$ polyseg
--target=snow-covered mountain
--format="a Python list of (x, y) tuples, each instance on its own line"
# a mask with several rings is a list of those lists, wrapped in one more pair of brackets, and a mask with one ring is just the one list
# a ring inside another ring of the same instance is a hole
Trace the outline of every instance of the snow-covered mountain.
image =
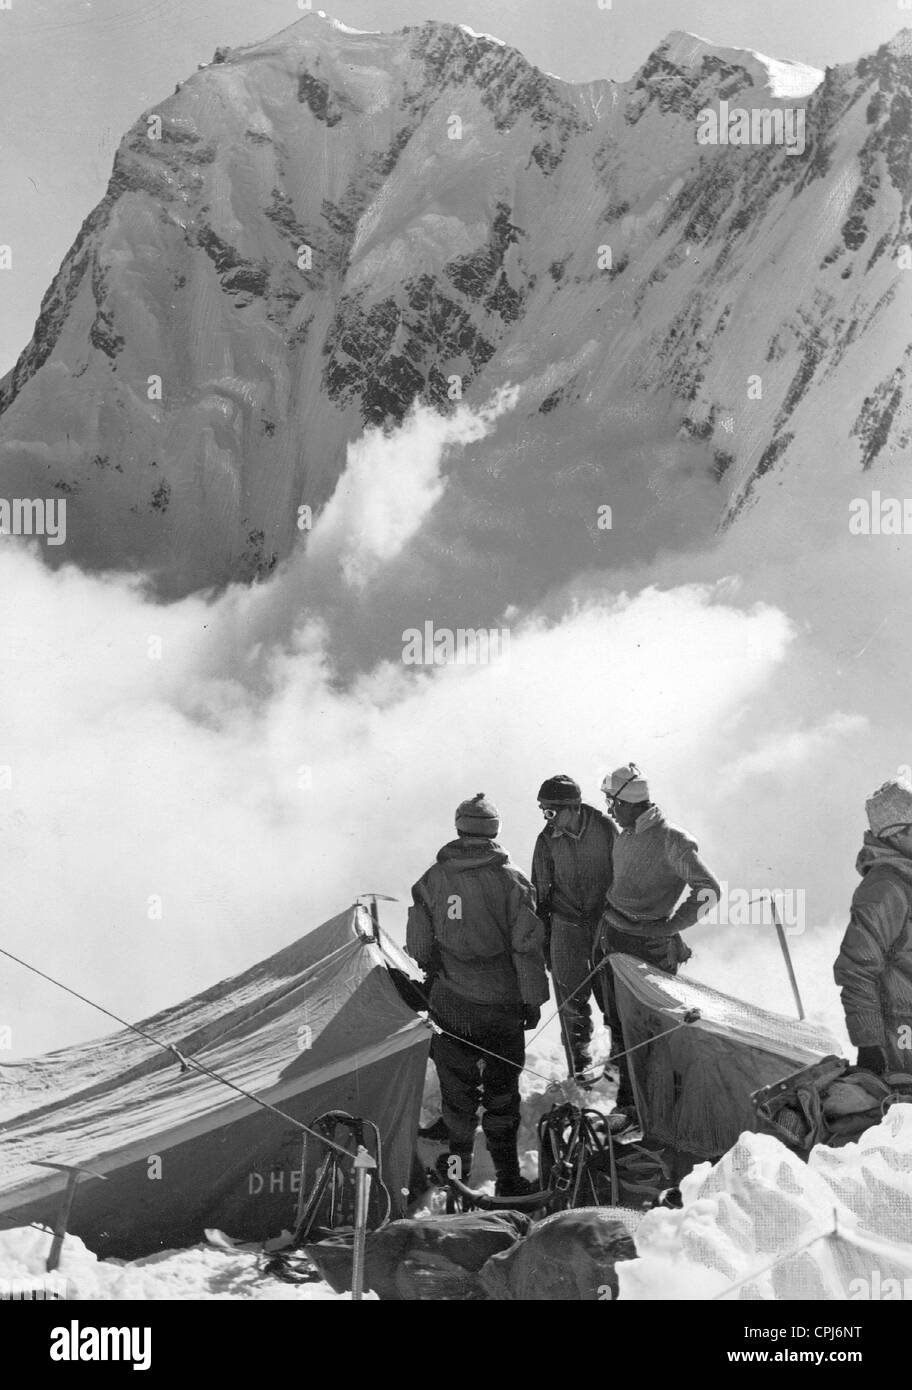
[[(431, 22), (393, 34), (361, 33), (311, 14), (267, 42), (217, 54), (125, 134), (105, 197), (87, 219), (44, 300), (33, 338), (0, 386), (0, 489), (6, 497), (66, 496), (68, 544), (46, 554), (96, 567), (143, 567), (168, 594), (265, 575), (300, 542), (299, 506), (323, 507), (344, 468), (347, 446), (368, 425), (395, 426), (417, 399), (451, 411), (457, 394), (478, 405), (506, 382), (519, 388), (518, 404), (493, 434), (458, 458), (436, 525), (486, 544), (492, 527), (534, 547), (564, 544), (571, 521), (576, 564), (606, 563), (594, 503), (610, 502), (615, 517), (610, 564), (698, 541), (757, 507), (814, 512), (824, 476), (856, 491), (864, 470), (885, 468), (909, 446), (910, 287), (902, 249), (912, 238), (912, 34), (906, 30), (872, 56), (825, 73), (673, 32), (630, 81), (571, 84), (537, 71), (516, 51), (463, 27)], [(732, 109), (806, 112), (803, 147), (697, 143), (700, 112)]]

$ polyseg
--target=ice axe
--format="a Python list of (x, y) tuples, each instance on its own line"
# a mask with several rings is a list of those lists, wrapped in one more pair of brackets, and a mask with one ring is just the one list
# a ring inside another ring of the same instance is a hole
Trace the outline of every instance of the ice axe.
[(46, 1262), (46, 1271), (50, 1273), (57, 1269), (78, 1184), (82, 1175), (86, 1175), (107, 1181), (106, 1176), (82, 1165), (72, 1165), (43, 1161), (35, 1161), (35, 1166), (41, 1166), (67, 1173), (68, 1179), (56, 1220), (50, 1250)]
[(364, 1146), (359, 1144), (354, 1162), (355, 1176), (355, 1209), (352, 1282), (352, 1301), (361, 1301), (363, 1296), (363, 1288), (367, 1219), (372, 1170), (376, 1169), (377, 1163)]
[(367, 892), (360, 895), (357, 900), (359, 902), (363, 899), (369, 899), (368, 905), (374, 932), (374, 939), (379, 940), (380, 921), (379, 920), (378, 900), (394, 902), (398, 901), (398, 899), (389, 895), (373, 892)]
[[(773, 896), (769, 894), (763, 896), (769, 901), (773, 919), (795, 1001), (799, 1020), (804, 1020), (806, 1016), (800, 994), (791, 958), (783, 925), (780, 919)], [(750, 899), (751, 904), (758, 899)]]

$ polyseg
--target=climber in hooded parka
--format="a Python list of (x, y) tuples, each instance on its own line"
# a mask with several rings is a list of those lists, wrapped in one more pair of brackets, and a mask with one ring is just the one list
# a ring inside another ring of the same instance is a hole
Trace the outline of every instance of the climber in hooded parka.
[(470, 1174), (479, 1103), (483, 1106), (482, 1128), (497, 1175), (497, 1195), (521, 1195), (529, 1186), (520, 1176), (516, 1143), (520, 1114), (519, 1075), (525, 1060), (524, 1030), (535, 1028), (549, 991), (544, 965), (544, 929), (536, 913), (535, 890), (496, 841), (501, 821), (497, 807), (480, 792), (456, 808), (457, 839), (441, 847), (432, 866), (414, 886), (407, 928), (407, 949), (425, 973), (432, 1016), (440, 1028), (430, 1048), (440, 1081), (443, 1116), (449, 1136), (449, 1157), (457, 1165), (446, 1172), (467, 1182)]
[(858, 1065), (877, 1073), (912, 1072), (912, 782), (897, 778), (882, 785), (865, 804), (869, 825), (855, 865), (861, 877), (852, 900), (850, 919), (833, 971), (840, 989), (849, 1038), (858, 1049)]

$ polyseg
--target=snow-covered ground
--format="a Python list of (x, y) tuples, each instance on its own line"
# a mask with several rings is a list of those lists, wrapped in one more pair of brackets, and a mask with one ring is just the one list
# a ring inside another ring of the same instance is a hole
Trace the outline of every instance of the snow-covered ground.
[[(308, 1300), (349, 1299), (350, 1294), (337, 1295), (324, 1282), (289, 1284), (264, 1272), (265, 1256), (249, 1251), (229, 1252), (203, 1244), (184, 1250), (163, 1252), (131, 1262), (98, 1259), (77, 1236), (66, 1237), (59, 1270), (54, 1279), (65, 1279), (67, 1299), (99, 1301), (124, 1300)], [(51, 1239), (50, 1231), (27, 1227), (0, 1232), (0, 1287), (21, 1297), (25, 1285), (40, 1286), (45, 1279), (45, 1262)]]
[[(655, 1209), (643, 1216), (635, 1235), (639, 1258), (618, 1267), (621, 1299), (894, 1299), (912, 1289), (912, 1105), (898, 1105), (857, 1143), (840, 1149), (816, 1148), (806, 1164), (771, 1136), (745, 1134), (717, 1165), (700, 1164), (682, 1184), (682, 1210)], [(253, 1249), (226, 1250), (202, 1243), (190, 1249), (164, 1252), (135, 1261), (99, 1260), (77, 1237), (66, 1238), (59, 1272), (69, 1298), (93, 1300), (268, 1299), (347, 1299), (322, 1282), (289, 1284), (268, 1271), (269, 1255)], [(612, 1106), (613, 1085), (603, 1082), (586, 1095), (559, 1079), (562, 1069), (559, 1051), (536, 1051), (523, 1082), (523, 1122), (519, 1145), (527, 1177), (537, 1173), (535, 1128), (539, 1115), (557, 1101), (568, 1098), (608, 1111)], [(0, 1233), (0, 1291), (43, 1280), (51, 1232), (30, 1227)], [(480, 1138), (472, 1184), (492, 1186), (489, 1160)], [(434, 1190), (412, 1210), (415, 1216), (431, 1216), (441, 1209), (440, 1194)], [(423, 1122), (436, 1118), (435, 1079), (430, 1067)]]

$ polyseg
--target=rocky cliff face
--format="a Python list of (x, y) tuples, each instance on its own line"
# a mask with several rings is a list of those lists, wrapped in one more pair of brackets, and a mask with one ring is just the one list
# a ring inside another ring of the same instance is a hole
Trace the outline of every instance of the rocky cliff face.
[[(392, 34), (359, 34), (310, 15), (266, 43), (222, 52), (134, 125), (121, 143), (106, 196), (86, 221), (43, 302), (34, 337), (0, 387), (0, 475), (4, 496), (66, 495), (70, 516), (64, 557), (92, 567), (139, 567), (167, 594), (266, 575), (299, 541), (298, 506), (323, 506), (345, 463), (346, 445), (368, 426), (395, 426), (417, 399), (451, 411), (457, 398), (480, 404), (507, 381), (521, 388), (508, 430), (476, 449), (461, 492), (506, 514), (520, 504), (516, 470), (565, 500), (583, 475), (593, 496), (620, 501), (630, 523), (612, 558), (666, 542), (683, 515), (692, 531), (733, 523), (755, 504), (781, 505), (780, 478), (801, 477), (806, 494), (835, 471), (848, 485), (909, 447), (909, 282), (902, 249), (912, 237), (912, 46), (908, 32), (855, 65), (821, 73), (673, 33), (630, 82), (571, 85), (540, 72), (496, 40), (438, 22)], [(806, 148), (697, 144), (698, 113), (725, 101), (733, 108), (806, 111)]]

